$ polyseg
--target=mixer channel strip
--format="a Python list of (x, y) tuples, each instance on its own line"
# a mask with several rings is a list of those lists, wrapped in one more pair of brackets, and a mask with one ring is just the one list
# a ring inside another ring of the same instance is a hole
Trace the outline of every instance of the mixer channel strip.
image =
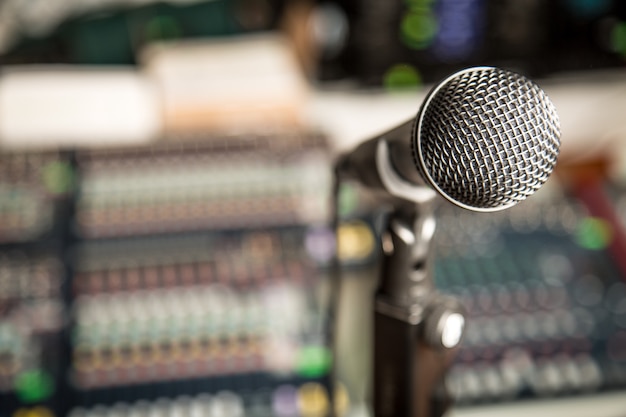
[(204, 143), (155, 145), (149, 149), (78, 152), (77, 163), (81, 176), (81, 191), (77, 199), (76, 232), (81, 238), (107, 238), (216, 229), (233, 229), (305, 224), (324, 224), (330, 219), (329, 191), (332, 183), (329, 155), (321, 146), (320, 137), (313, 135), (307, 141), (296, 137), (276, 138), (275, 143), (263, 141), (259, 138), (232, 138)]
[(459, 298), (468, 311), (468, 322), (464, 339), (456, 362), (447, 378), (451, 390), (461, 405), (539, 397), (563, 396), (626, 388), (626, 283), (608, 249), (611, 233), (607, 223), (590, 215), (579, 201), (560, 194), (553, 188), (551, 194), (543, 193), (505, 212), (487, 216), (470, 215), (455, 209), (445, 208), (441, 213), (437, 238), (436, 284), (443, 291)]
[[(215, 376), (263, 372), (291, 374), (314, 372), (305, 368), (316, 364), (298, 362), (298, 356), (318, 354), (321, 368), (328, 366), (323, 362), (329, 360), (324, 333), (323, 312), (311, 296), (325, 278), (324, 268), (312, 261), (303, 244), (293, 245), (296, 241), (304, 242), (311, 231), (296, 229), (285, 229), (225, 236), (206, 239), (197, 236), (162, 240), (155, 251), (136, 252), (138, 248), (150, 248), (154, 243), (96, 243), (78, 250), (76, 258), (81, 260), (76, 269), (74, 281), (73, 380), (77, 389), (84, 389)], [(249, 250), (257, 250), (263, 245), (267, 245), (262, 256)], [(284, 251), (280, 245), (290, 245)]]

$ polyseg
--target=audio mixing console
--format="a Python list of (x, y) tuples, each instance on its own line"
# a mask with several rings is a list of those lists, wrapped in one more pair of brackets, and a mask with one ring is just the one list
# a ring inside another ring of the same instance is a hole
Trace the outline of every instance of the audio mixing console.
[[(192, 414), (268, 416), (322, 416), (328, 414), (333, 401), (330, 388), (331, 349), (329, 337), (330, 300), (328, 290), (335, 250), (352, 279), (373, 270), (380, 259), (378, 231), (384, 217), (349, 184), (342, 185), (337, 207), (342, 217), (338, 249), (332, 226), (332, 166), (323, 138), (313, 135), (283, 137), (252, 137), (218, 141), (163, 143), (147, 148), (57, 153), (3, 153), (0, 166), (0, 378), (0, 416), (123, 416)], [(486, 214), (471, 213), (442, 204), (438, 211), (435, 280), (441, 291), (460, 297), (469, 314), (467, 333), (447, 382), (460, 405), (573, 395), (626, 388), (626, 282), (614, 250), (622, 226), (599, 214), (580, 193), (570, 195), (553, 179), (544, 191), (508, 211)], [(624, 218), (624, 190), (615, 186), (606, 193), (618, 220)], [(350, 402), (344, 390), (334, 392), (335, 406), (344, 411)]]
[(437, 269), (435, 279), (441, 290), (453, 294), (462, 300), (469, 313), (467, 332), (456, 364), (449, 377), (450, 386), (460, 402), (465, 403), (533, 397), (570, 395), (626, 387), (626, 283), (622, 272), (608, 250), (618, 231), (605, 219), (591, 216), (587, 208), (577, 200), (564, 196), (552, 189), (552, 194), (542, 193), (544, 198), (531, 199), (505, 213), (478, 217), (452, 209), (441, 214), (440, 221)]
[(206, 411), (211, 415), (297, 415), (326, 416), (331, 405), (329, 383), (331, 360), (328, 336), (328, 281), (336, 248), (333, 229), (332, 167), (324, 138), (313, 134), (238, 137), (163, 143), (147, 147), (50, 153), (6, 153), (0, 165), (0, 239), (0, 416), (130, 415)]

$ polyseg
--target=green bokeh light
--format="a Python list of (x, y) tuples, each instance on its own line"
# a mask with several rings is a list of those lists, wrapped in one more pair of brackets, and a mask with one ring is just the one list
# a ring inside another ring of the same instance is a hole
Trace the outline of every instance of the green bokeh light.
[(593, 250), (601, 250), (607, 248), (611, 242), (613, 237), (613, 231), (611, 225), (606, 221), (600, 218), (592, 217), (587, 217), (578, 224), (575, 238), (578, 245), (586, 249)]
[(414, 10), (431, 10), (432, 7), (436, 1), (437, 0), (405, 0), (405, 3), (409, 9)]
[(357, 190), (355, 186), (350, 184), (341, 184), (339, 189), (338, 196), (338, 212), (339, 216), (347, 216), (355, 212), (358, 207), (358, 194)]
[(626, 57), (626, 22), (618, 22), (613, 28), (611, 32), (611, 47), (613, 51), (622, 55)]
[(159, 16), (150, 20), (146, 26), (145, 33), (146, 38), (152, 40), (161, 40), (176, 39), (181, 37), (182, 33), (181, 27), (177, 21), (171, 17), (167, 16)]
[(60, 162), (52, 162), (43, 167), (42, 172), (43, 182), (48, 192), (52, 194), (62, 194), (71, 191), (74, 185), (74, 174), (71, 166), (64, 162)]
[(296, 373), (300, 376), (310, 378), (320, 377), (325, 375), (329, 372), (332, 362), (332, 356), (330, 351), (326, 347), (320, 346), (304, 346), (298, 353), (296, 365)]
[(55, 385), (51, 376), (46, 372), (42, 370), (31, 370), (20, 373), (16, 378), (14, 383), (17, 396), (24, 403), (35, 403), (49, 398), (53, 393), (55, 389)]
[(402, 19), (400, 27), (401, 40), (408, 48), (421, 50), (429, 47), (433, 42), (438, 30), (438, 23), (434, 14), (428, 9), (424, 10), (410, 10)]
[(385, 74), (383, 80), (383, 84), (387, 90), (398, 90), (418, 87), (422, 85), (422, 79), (420, 74), (417, 69), (410, 65), (404, 64), (399, 64), (390, 68)]

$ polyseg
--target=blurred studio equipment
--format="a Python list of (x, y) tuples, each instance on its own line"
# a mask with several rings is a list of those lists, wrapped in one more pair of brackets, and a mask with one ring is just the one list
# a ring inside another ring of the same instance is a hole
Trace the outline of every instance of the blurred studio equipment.
[(394, 85), (437, 81), (451, 72), (465, 67), (485, 64), (510, 68), (534, 77), (543, 77), (550, 74), (572, 71), (583, 71), (620, 67), (624, 64), (626, 7), (620, 0), (562, 0), (547, 2), (533, 0), (522, 2), (511, 0), (500, 1), (478, 0), (459, 1), (455, 0), (416, 0), (379, 2), (374, 0), (319, 0), (315, 15), (316, 36), (320, 47), (319, 75), (322, 79), (329, 80), (352, 78), (365, 85)]
[[(621, 1), (288, 0), (150, 0), (46, 1), (5, 0), (0, 3), (0, 413), (12, 417), (194, 416), (305, 417), (391, 415), (474, 415), (555, 414), (620, 415), (626, 407), (626, 303), (624, 149), (626, 11)], [(527, 75), (545, 90), (557, 109), (562, 132), (559, 162), (549, 180), (537, 191), (552, 169), (558, 141), (551, 109), (541, 125), (533, 103), (549, 103)], [(491, 135), (503, 123), (511, 128)]]

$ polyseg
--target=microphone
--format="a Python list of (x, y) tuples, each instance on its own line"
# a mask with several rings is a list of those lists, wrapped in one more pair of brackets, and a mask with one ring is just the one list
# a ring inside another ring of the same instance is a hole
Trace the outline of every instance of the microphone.
[(453, 74), (434, 87), (427, 96), (415, 118), (390, 131), (364, 142), (339, 160), (338, 167), (340, 173), (348, 173), (368, 187), (390, 192), (379, 162), (382, 142), (385, 146), (385, 154), (394, 176), (413, 187), (427, 185), (450, 202), (469, 210), (488, 212), (509, 208), (531, 195), (546, 182), (556, 163), (560, 145), (560, 123), (555, 107), (542, 89), (532, 81), (516, 73), (492, 67), (474, 67)]

